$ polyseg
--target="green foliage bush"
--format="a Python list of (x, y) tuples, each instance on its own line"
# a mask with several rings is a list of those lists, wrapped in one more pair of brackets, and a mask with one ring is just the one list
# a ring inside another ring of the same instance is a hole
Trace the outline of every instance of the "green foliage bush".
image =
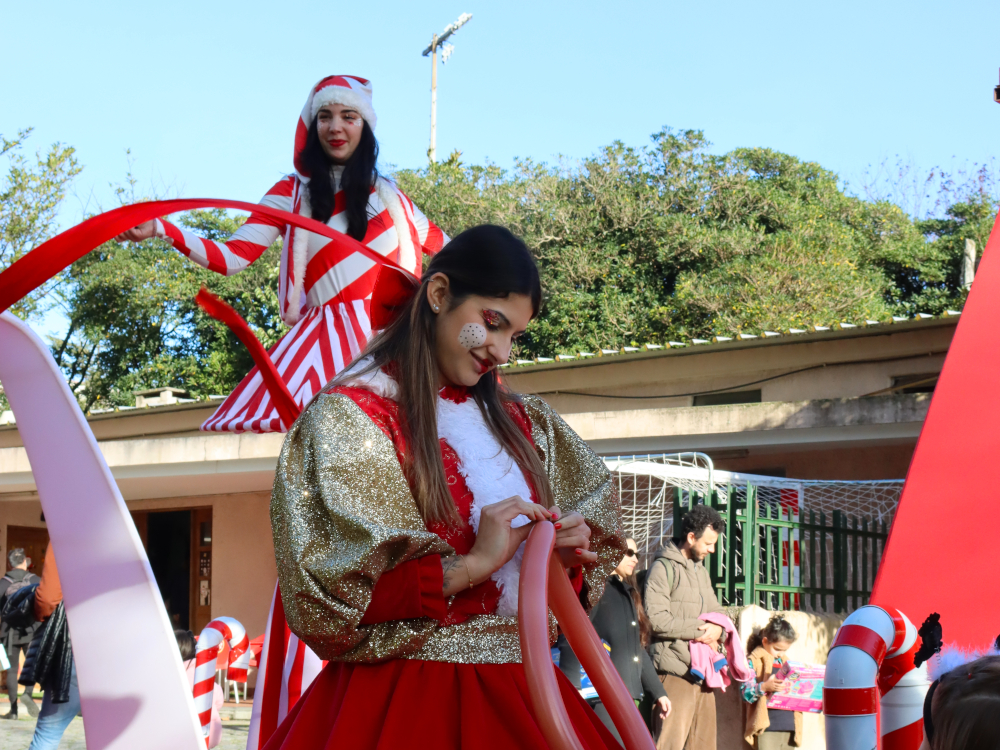
[[(539, 355), (849, 322), (960, 308), (965, 298), (960, 272), (965, 239), (973, 239), (982, 252), (998, 205), (988, 189), (968, 190), (938, 217), (916, 221), (888, 200), (865, 200), (846, 192), (832, 171), (770, 149), (746, 148), (715, 156), (701, 131), (663, 129), (642, 149), (616, 142), (583, 161), (549, 165), (521, 159), (509, 171), (492, 164), (466, 165), (457, 152), (445, 161), (394, 175), (402, 189), (450, 236), (484, 221), (504, 225), (525, 239), (539, 262), (546, 296), (543, 310), (520, 343), (519, 357)], [(227, 330), (200, 313), (192, 298), (202, 284), (237, 308), (267, 347), (286, 331), (278, 315), (277, 293), (280, 241), (244, 272), (227, 278), (199, 268), (161, 241), (136, 244), (110, 242), (76, 263), (54, 288), (70, 324), (65, 336), (52, 342), (54, 353), (85, 408), (134, 403), (133, 390), (162, 386), (184, 387), (197, 396), (228, 393), (253, 365), (245, 350)], [(52, 235), (56, 210), (77, 167), (72, 150), (57, 145), (33, 167), (18, 156), (0, 190), (0, 250), (4, 266)], [(203, 236), (224, 241), (242, 222), (221, 211), (198, 211), (182, 216), (182, 222)], [(41, 297), (34, 297), (16, 311), (25, 317), (38, 313)], [(3, 146), (9, 152), (19, 149), (26, 133)]]

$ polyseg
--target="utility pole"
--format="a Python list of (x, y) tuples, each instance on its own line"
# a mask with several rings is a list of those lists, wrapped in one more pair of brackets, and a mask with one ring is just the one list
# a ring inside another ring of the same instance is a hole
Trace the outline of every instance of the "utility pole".
[(464, 13), (453, 23), (448, 26), (440, 35), (435, 33), (432, 37), (432, 43), (422, 52), (423, 56), (432, 55), (431, 107), (430, 130), (430, 143), (428, 151), (428, 157), (431, 162), (436, 162), (436, 105), (437, 73), (437, 49), (442, 48), (442, 64), (446, 63), (454, 48), (453, 45), (445, 43), (457, 30), (472, 18), (471, 14)]

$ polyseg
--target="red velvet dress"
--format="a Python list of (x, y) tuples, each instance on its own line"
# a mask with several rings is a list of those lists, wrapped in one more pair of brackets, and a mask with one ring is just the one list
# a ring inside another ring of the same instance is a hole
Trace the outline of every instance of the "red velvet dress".
[[(549, 747), (538, 727), (530, 700), (523, 664), (460, 664), (410, 659), (397, 659), (377, 664), (328, 663), (268, 741), (263, 750), (397, 750), (405, 748), (432, 748), (444, 750), (506, 750), (516, 748), (543, 750)], [(495, 613), (500, 591), (491, 579), (446, 600), (442, 594), (443, 578), (439, 555), (430, 555), (401, 564), (380, 576), (362, 624), (432, 616), (444, 625), (457, 624), (472, 615)], [(468, 553), (476, 540), (469, 521), (473, 497), (459, 471), (456, 452), (442, 438), (441, 446), (447, 480), (464, 526), (456, 530), (442, 524), (428, 526), (460, 554)], [(585, 750), (604, 750), (619, 747), (613, 736), (559, 670), (553, 667), (571, 720)], [(396, 402), (360, 388), (342, 387), (335, 390), (350, 397), (393, 442), (401, 461), (405, 450)], [(511, 415), (531, 440), (531, 424), (523, 408), (511, 406)], [(444, 396), (457, 401), (467, 397), (462, 390), (450, 389)]]

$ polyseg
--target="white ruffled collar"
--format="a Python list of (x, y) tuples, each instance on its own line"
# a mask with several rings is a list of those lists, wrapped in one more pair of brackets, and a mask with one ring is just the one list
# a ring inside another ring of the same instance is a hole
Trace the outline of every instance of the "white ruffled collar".
[[(531, 489), (520, 467), (490, 431), (476, 401), (471, 398), (459, 402), (439, 396), (437, 406), (437, 433), (455, 452), (459, 460), (458, 469), (473, 497), (470, 520), (473, 531), (477, 533), (483, 508), (516, 495), (530, 502)], [(524, 548), (523, 543), (512, 559), (491, 575), (500, 590), (497, 614), (503, 616), (517, 616), (517, 608), (519, 575)], [(379, 367), (368, 372), (345, 380), (344, 385), (362, 388), (383, 397), (398, 401), (399, 388), (397, 382)], [(370, 358), (355, 363), (349, 370), (361, 371), (372, 362)], [(530, 522), (522, 515), (514, 519), (511, 526), (515, 528)]]

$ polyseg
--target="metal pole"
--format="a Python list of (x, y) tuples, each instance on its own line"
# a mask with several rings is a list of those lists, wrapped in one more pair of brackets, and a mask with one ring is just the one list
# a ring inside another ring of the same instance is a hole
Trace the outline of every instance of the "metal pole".
[(432, 73), (431, 106), (430, 143), (428, 151), (428, 157), (431, 162), (436, 162), (436, 80), (437, 76), (436, 72), (438, 39), (437, 35), (435, 34), (432, 41)]

